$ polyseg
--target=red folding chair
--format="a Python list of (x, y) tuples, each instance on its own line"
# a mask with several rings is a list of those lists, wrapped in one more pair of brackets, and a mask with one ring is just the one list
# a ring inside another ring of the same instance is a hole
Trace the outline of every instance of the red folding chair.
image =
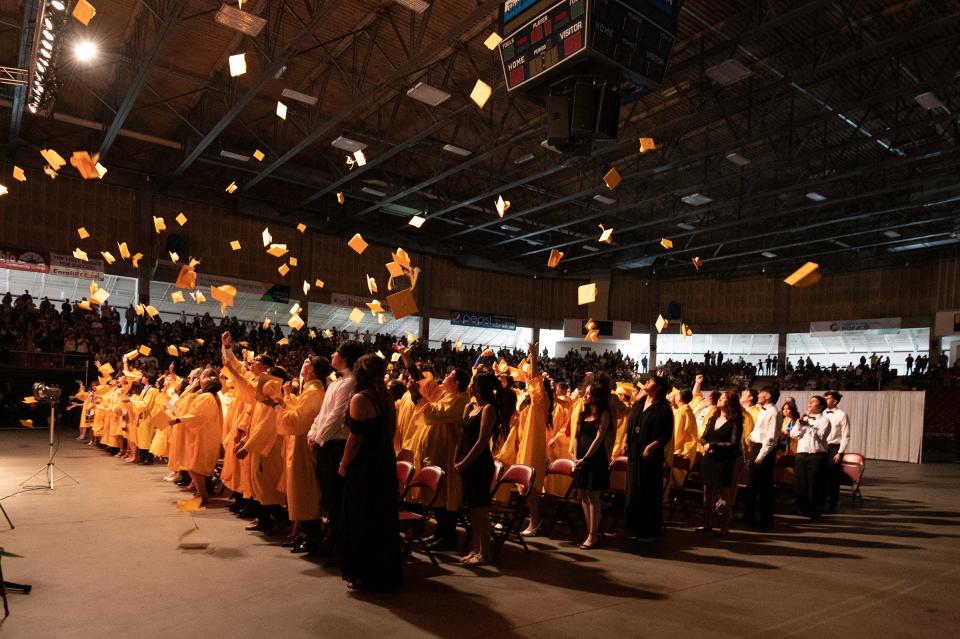
[(408, 461), (398, 461), (396, 466), (398, 483), (398, 498), (401, 498), (404, 494), (408, 485), (413, 478), (415, 469), (412, 463)]
[[(407, 485), (400, 500), (399, 525), (402, 538), (402, 549), (405, 556), (410, 556), (414, 544), (418, 545), (422, 551), (431, 561), (435, 565), (439, 564), (424, 541), (426, 530), (426, 522), (437, 498), (446, 475), (443, 470), (436, 466), (428, 466), (417, 471)], [(408, 502), (406, 497), (412, 489), (420, 489), (420, 503)], [(425, 494), (429, 496), (425, 502)]]
[(863, 499), (860, 487), (865, 468), (865, 458), (862, 454), (856, 453), (846, 453), (842, 456), (841, 463), (842, 472), (840, 480), (841, 485), (850, 487), (851, 493), (851, 502), (854, 506), (858, 497), (863, 503)]
[[(494, 543), (492, 559), (495, 561), (505, 542), (512, 538), (522, 546), (525, 552), (530, 552), (520, 531), (528, 513), (527, 499), (535, 481), (536, 472), (532, 467), (520, 464), (514, 464), (504, 472), (492, 491), (493, 501), (490, 507), (491, 531)], [(509, 495), (505, 501), (496, 499), (501, 487), (512, 485)]]
[(545, 526), (545, 536), (550, 537), (557, 522), (562, 518), (570, 529), (574, 530), (573, 520), (581, 510), (579, 501), (571, 497), (573, 491), (572, 480), (575, 469), (575, 463), (569, 459), (557, 459), (548, 465), (545, 475), (545, 485), (551, 476), (560, 477), (565, 477), (569, 479), (568, 487), (562, 496), (546, 492), (541, 496), (540, 507)]

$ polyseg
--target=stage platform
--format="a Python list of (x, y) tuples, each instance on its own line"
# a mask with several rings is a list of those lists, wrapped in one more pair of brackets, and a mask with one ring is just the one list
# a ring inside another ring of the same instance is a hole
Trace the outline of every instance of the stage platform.
[[(0, 545), (23, 558), (3, 558), (5, 578), (34, 585), (31, 595), (10, 594), (11, 616), (0, 624), (2, 639), (124, 637), (169, 639), (271, 637), (578, 637), (934, 637), (954, 635), (960, 623), (956, 602), (960, 584), (960, 465), (867, 462), (863, 506), (851, 509), (847, 497), (841, 513), (814, 525), (784, 515), (773, 533), (734, 531), (726, 541), (696, 534), (691, 527), (672, 528), (662, 543), (642, 549), (617, 540), (597, 551), (580, 551), (571, 539), (533, 539), (530, 556), (508, 545), (497, 566), (472, 571), (459, 566), (450, 554), (437, 569), (425, 561), (407, 567), (405, 591), (390, 596), (349, 593), (338, 573), (245, 530), (221, 502), (198, 513), (178, 513), (175, 503), (188, 495), (161, 479), (165, 469), (124, 464), (65, 435), (56, 461), (80, 483), (62, 482), (53, 490), (30, 491), (2, 501), (17, 528), (0, 532)], [(0, 496), (8, 495), (46, 462), (46, 431), (0, 431)], [(180, 550), (181, 541), (209, 543), (204, 550)]]

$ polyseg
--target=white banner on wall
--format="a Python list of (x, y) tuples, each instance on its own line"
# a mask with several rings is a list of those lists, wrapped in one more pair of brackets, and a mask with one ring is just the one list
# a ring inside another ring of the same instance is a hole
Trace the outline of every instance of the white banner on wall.
[(104, 273), (104, 261), (95, 259), (84, 262), (70, 255), (51, 253), (49, 274), (60, 276), (94, 280), (102, 280)]
[(825, 337), (841, 333), (858, 332), (869, 332), (873, 334), (897, 334), (901, 327), (901, 318), (887, 318), (854, 320), (822, 321), (810, 323), (810, 335), (814, 337)]

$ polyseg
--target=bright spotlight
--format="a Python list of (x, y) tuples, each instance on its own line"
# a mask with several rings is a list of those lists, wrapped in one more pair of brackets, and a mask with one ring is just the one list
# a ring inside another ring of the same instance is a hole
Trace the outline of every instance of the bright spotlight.
[(89, 40), (83, 40), (74, 45), (74, 55), (77, 60), (81, 62), (89, 62), (96, 58), (98, 54), (98, 48), (96, 44)]

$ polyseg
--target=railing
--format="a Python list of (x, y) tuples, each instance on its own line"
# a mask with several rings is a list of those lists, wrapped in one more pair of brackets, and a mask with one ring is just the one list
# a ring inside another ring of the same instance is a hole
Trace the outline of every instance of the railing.
[(0, 358), (0, 366), (37, 369), (39, 368), (84, 371), (92, 355), (85, 354), (48, 353), (19, 351), (12, 351), (7, 353), (5, 357)]

